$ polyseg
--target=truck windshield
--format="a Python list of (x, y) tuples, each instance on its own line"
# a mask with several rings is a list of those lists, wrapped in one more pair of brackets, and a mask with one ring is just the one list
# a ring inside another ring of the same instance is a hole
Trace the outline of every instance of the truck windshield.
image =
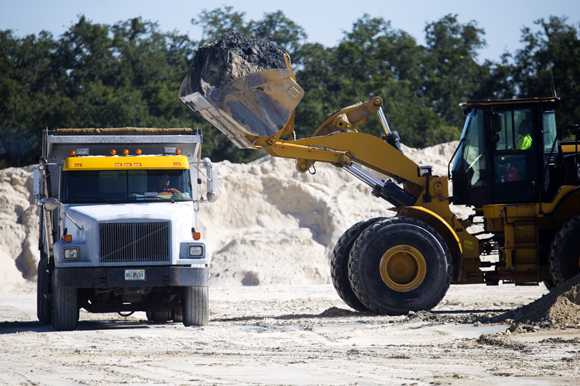
[(113, 203), (136, 202), (192, 200), (189, 170), (108, 170), (92, 171), (65, 171), (63, 177), (63, 203)]

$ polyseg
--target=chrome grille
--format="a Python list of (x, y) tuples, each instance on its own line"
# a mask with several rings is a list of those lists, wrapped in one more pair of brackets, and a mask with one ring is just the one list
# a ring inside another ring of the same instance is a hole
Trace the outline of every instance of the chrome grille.
[(100, 262), (130, 262), (153, 261), (170, 261), (170, 227), (169, 222), (149, 222), (147, 223), (99, 223), (100, 239)]

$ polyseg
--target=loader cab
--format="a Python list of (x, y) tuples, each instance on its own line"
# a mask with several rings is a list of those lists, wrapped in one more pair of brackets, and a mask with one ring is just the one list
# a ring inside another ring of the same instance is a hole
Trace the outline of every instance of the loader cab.
[(453, 203), (458, 204), (477, 206), (506, 203), (526, 203), (544, 201), (550, 195), (549, 165), (553, 163), (553, 158), (550, 154), (556, 139), (556, 126), (553, 108), (558, 99), (554, 98), (466, 102), (460, 104), (465, 110), (467, 116), (451, 173), (453, 188)]

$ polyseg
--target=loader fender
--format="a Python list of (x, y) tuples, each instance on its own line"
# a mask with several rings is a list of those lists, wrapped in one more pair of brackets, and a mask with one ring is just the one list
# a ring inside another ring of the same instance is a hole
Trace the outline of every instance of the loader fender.
[(410, 207), (404, 207), (399, 210), (398, 215), (415, 218), (428, 224), (434, 228), (442, 237), (446, 243), (451, 253), (454, 269), (453, 279), (458, 280), (460, 276), (462, 267), (462, 249), (461, 242), (457, 234), (451, 226), (440, 216), (434, 212), (423, 207), (415, 206)]

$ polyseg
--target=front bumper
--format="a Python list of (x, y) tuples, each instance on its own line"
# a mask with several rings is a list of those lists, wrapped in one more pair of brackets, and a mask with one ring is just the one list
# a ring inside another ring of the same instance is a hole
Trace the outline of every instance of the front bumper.
[[(55, 268), (54, 277), (54, 286), (58, 288), (105, 288), (128, 287), (163, 287), (168, 286), (191, 287), (203, 287), (208, 286), (209, 274), (209, 269), (205, 268), (174, 266), (156, 266), (142, 267), (137, 266), (133, 267), (103, 267), (81, 268)], [(141, 270), (145, 271), (143, 280), (126, 280), (126, 270), (132, 271)]]

